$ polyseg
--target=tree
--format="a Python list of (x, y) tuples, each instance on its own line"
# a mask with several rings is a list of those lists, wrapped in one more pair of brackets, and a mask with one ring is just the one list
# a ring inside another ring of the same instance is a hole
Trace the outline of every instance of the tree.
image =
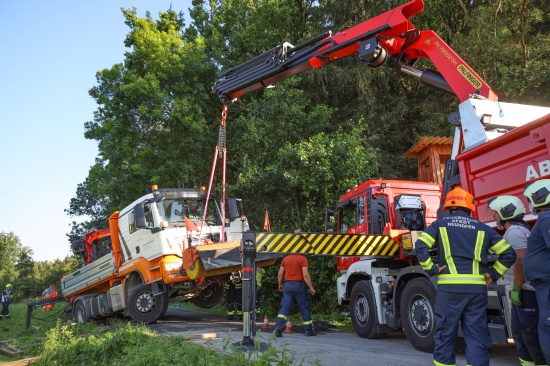
[(0, 277), (2, 281), (6, 283), (12, 281), (14, 277), (15, 271), (15, 267), (17, 260), (18, 256), (22, 249), (22, 245), (19, 238), (12, 232), (6, 233), (1, 231), (0, 236)]
[(99, 107), (94, 116), (94, 120), (85, 124), (85, 138), (98, 141), (99, 155), (86, 180), (78, 185), (76, 195), (71, 201), (68, 213), (75, 216), (88, 215), (92, 219), (84, 225), (86, 229), (106, 225), (109, 215), (150, 190), (151, 184), (157, 184), (161, 187), (178, 187), (197, 186), (207, 181), (210, 155), (216, 137), (204, 116), (208, 113), (210, 82), (214, 73), (214, 67), (205, 62), (203, 37), (198, 36), (191, 41), (183, 41), (181, 34), (184, 24), (182, 15), (171, 10), (160, 14), (159, 21), (154, 21), (149, 14), (144, 18), (138, 18), (134, 9), (122, 11), (130, 30), (125, 42), (130, 51), (126, 53), (124, 62), (96, 73), (98, 85), (90, 90), (90, 94), (96, 101)]
[(32, 258), (33, 252), (29, 247), (24, 247), (19, 254), (14, 268), (17, 270), (17, 278), (13, 280), (14, 291), (17, 299), (29, 299), (35, 296), (37, 292), (41, 293), (41, 284), (37, 277), (37, 272), (35, 263)]

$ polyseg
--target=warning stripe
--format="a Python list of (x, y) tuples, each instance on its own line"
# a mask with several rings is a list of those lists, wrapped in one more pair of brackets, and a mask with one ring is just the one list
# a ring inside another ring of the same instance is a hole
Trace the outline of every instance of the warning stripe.
[(392, 257), (397, 255), (399, 247), (397, 242), (389, 236), (383, 235), (367, 235), (335, 234), (301, 233), (299, 234), (273, 233), (256, 233), (256, 244), (257, 252), (306, 254), (336, 256), (385, 256)]

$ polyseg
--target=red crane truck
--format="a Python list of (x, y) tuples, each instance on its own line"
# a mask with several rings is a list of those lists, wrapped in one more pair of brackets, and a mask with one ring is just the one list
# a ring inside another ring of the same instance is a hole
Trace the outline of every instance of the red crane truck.
[[(483, 79), (432, 30), (418, 30), (409, 19), (423, 10), (423, 0), (412, 0), (394, 9), (333, 35), (327, 32), (295, 46), (286, 42), (240, 65), (223, 72), (216, 80), (214, 89), (224, 103), (310, 69), (318, 68), (347, 56), (356, 56), (370, 67), (377, 67), (385, 63), (405, 76), (417, 77), (421, 82), (457, 96), (460, 102), (459, 111), (450, 115), (449, 121), (456, 126), (451, 157), (446, 165), (443, 186), (428, 183), (393, 181), (367, 181), (342, 197), (338, 205), (327, 210), (325, 222), (327, 233), (372, 235), (372, 240), (366, 240), (362, 257), (338, 259), (339, 277), (337, 281), (338, 304), (349, 304), (353, 325), (358, 335), (368, 338), (382, 337), (389, 331), (403, 328), (412, 345), (421, 351), (433, 351), (435, 282), (423, 272), (415, 257), (413, 244), (417, 235), (436, 218), (442, 197), (457, 184), (474, 194), (477, 203), (476, 218), (483, 222), (496, 226), (486, 207), (488, 198), (504, 194), (521, 196), (523, 186), (530, 181), (550, 175), (550, 154), (545, 138), (550, 132), (550, 108), (499, 102), (497, 95)], [(510, 335), (504, 288), (498, 285), (489, 289), (488, 319), (494, 343), (506, 343)], [(438, 71), (415, 68), (417, 59), (429, 59)], [(317, 247), (310, 252), (335, 255), (343, 250)], [(267, 244), (259, 244), (258, 250), (271, 251)], [(260, 234), (257, 241), (268, 240), (270, 235)], [(303, 240), (308, 241), (315, 235), (302, 234)]]

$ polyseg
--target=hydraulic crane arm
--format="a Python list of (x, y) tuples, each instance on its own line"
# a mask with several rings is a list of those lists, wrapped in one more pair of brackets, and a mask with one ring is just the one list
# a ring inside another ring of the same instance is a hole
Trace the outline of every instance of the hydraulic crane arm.
[[(476, 73), (432, 30), (418, 31), (410, 21), (410, 17), (421, 12), (424, 7), (423, 0), (413, 0), (387, 12), (333, 35), (330, 31), (313, 38), (296, 46), (286, 42), (240, 65), (222, 72), (216, 80), (214, 89), (224, 103), (261, 88), (268, 86), (312, 68), (318, 68), (342, 58), (353, 55), (358, 55), (359, 59), (372, 67), (378, 67), (387, 59), (387, 64), (405, 74), (417, 77), (422, 82), (456, 95), (462, 103), (475, 93), (489, 100), (497, 100), (498, 96), (480, 76)], [(415, 62), (423, 57), (432, 61), (439, 71), (423, 70), (414, 67)]]

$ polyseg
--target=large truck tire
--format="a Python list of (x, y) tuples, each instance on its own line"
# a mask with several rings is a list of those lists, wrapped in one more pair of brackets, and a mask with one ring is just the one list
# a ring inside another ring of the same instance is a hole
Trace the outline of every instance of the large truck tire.
[(409, 342), (418, 350), (425, 352), (432, 353), (434, 349), (435, 341), (434, 342), (435, 322), (434, 312), (435, 306), (435, 300), (436, 290), (428, 278), (416, 278), (407, 283), (402, 295), (400, 307), (400, 311), (403, 327)]
[(223, 298), (224, 292), (223, 286), (220, 283), (215, 285), (210, 285), (202, 291), (198, 297), (190, 299), (189, 302), (198, 307), (208, 309), (213, 307), (220, 303)]
[(150, 324), (155, 322), (163, 316), (166, 311), (168, 304), (168, 298), (166, 293), (164, 293), (154, 296), (149, 285), (147, 285), (140, 283), (130, 293), (128, 306), (129, 314), (134, 321)]
[(386, 333), (379, 333), (377, 330), (377, 317), (374, 293), (372, 287), (368, 281), (363, 280), (356, 283), (352, 288), (350, 302), (350, 311), (352, 324), (356, 333), (361, 337), (371, 339), (382, 338), (386, 336)]
[(74, 305), (73, 310), (73, 319), (78, 323), (86, 323), (88, 320), (88, 315), (87, 317), (85, 306), (83, 302), (83, 301), (78, 300)]

